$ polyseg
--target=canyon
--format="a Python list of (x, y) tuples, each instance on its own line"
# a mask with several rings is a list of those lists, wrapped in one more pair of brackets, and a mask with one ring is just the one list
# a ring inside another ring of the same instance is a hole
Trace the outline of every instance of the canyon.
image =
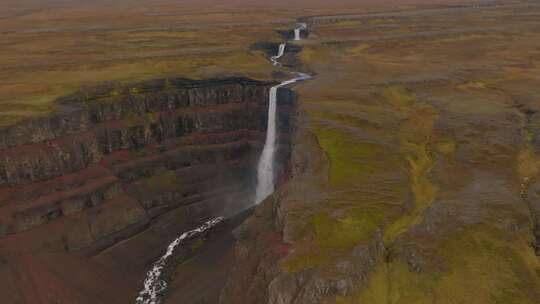
[[(183, 233), (171, 243), (167, 247), (166, 253), (155, 262), (151, 270), (149, 270), (144, 281), (144, 286), (136, 300), (136, 304), (156, 304), (161, 303), (166, 295), (170, 281), (175, 279), (174, 275), (165, 276), (170, 269), (187, 260), (191, 254), (199, 250), (186, 248), (191, 243), (195, 240), (205, 242), (208, 232), (222, 226), (224, 222), (233, 222), (238, 221), (238, 215), (255, 207), (274, 193), (276, 186), (276, 177), (283, 176), (278, 170), (280, 163), (276, 163), (276, 153), (279, 148), (277, 123), (278, 109), (278, 90), (297, 82), (311, 79), (310, 75), (299, 72), (294, 72), (295, 76), (271, 87), (268, 96), (268, 105), (266, 131), (264, 145), (259, 157), (256, 172), (257, 176), (254, 196), (251, 203), (245, 207), (231, 206), (222, 210), (219, 216), (207, 221), (197, 228)], [(285, 53), (287, 42), (278, 44), (276, 55), (269, 56), (270, 62), (275, 66), (282, 66), (279, 60)], [(300, 40), (300, 34), (307, 34), (307, 24), (301, 23), (294, 30), (294, 40)], [(213, 296), (207, 290), (203, 295), (199, 295), (199, 300), (206, 301)], [(183, 257), (176, 260), (176, 264), (172, 266), (167, 262), (176, 256)], [(181, 293), (187, 288), (176, 288), (175, 293)], [(178, 247), (184, 254), (179, 254), (175, 252)], [(229, 247), (220, 249), (227, 251), (232, 249), (229, 243)], [(218, 302), (217, 297), (211, 301)], [(285, 163), (289, 161), (287, 156)]]
[[(0, 298), (2, 303), (48, 303), (339, 304), (440, 304), (473, 303), (537, 304), (540, 294), (540, 91), (540, 4), (533, 0), (489, 1), (356, 0), (320, 1), (154, 1), (118, 1), (113, 4), (50, 0), (52, 5), (37, 9), (31, 0), (21, 10), (0, 3), (0, 35), (0, 205)], [(271, 148), (272, 101), (276, 101), (276, 153)], [(283, 87), (303, 77), (298, 71), (314, 76), (291, 89)]]
[[(48, 291), (32, 290), (31, 286), (38, 280), (53, 276), (60, 287), (68, 284), (69, 277), (54, 273), (57, 268), (28, 272), (24, 270), (44, 256), (52, 257), (51, 264), (72, 256), (83, 277), (85, 268), (77, 263), (92, 265), (88, 260), (104, 260), (110, 257), (125, 259), (135, 251), (139, 259), (135, 267), (124, 261), (104, 261), (107, 272), (120, 266), (141, 270), (146, 268), (148, 261), (165, 248), (173, 233), (192, 227), (205, 219), (220, 215), (232, 216), (246, 209), (253, 203), (256, 164), (264, 141), (268, 110), (268, 95), (272, 83), (238, 78), (199, 81), (182, 79), (163, 79), (112, 88), (97, 88), (68, 96), (59, 101), (62, 110), (50, 116), (21, 122), (2, 131), (1, 156), (0, 253), (9, 266), (2, 269), (3, 281), (16, 274), (22, 281), (5, 284), (6, 298), (11, 303), (41, 301)], [(279, 144), (276, 157), (281, 165), (275, 167), (279, 175), (284, 173), (290, 149), (290, 133), (294, 125), (295, 98), (292, 92), (284, 88), (279, 90), (279, 111), (276, 119)], [(66, 301), (91, 301), (71, 290), (60, 290), (55, 296)], [(108, 303), (126, 303), (126, 298), (104, 300)], [(144, 241), (152, 235), (152, 247)], [(131, 290), (124, 295), (136, 299)], [(98, 286), (106, 281), (89, 284)], [(127, 289), (137, 289), (137, 283)]]

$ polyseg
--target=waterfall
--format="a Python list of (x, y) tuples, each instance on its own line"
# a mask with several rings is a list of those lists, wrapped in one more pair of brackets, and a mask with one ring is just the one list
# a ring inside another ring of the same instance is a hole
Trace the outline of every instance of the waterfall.
[(301, 40), (301, 31), (306, 29), (307, 28), (307, 24), (305, 23), (300, 23), (300, 26), (294, 29), (294, 40), (299, 41), (297, 40)]
[(268, 124), (267, 128), (265, 144), (261, 155), (259, 161), (257, 172), (258, 183), (257, 184), (255, 199), (255, 204), (259, 203), (274, 192), (274, 156), (276, 148), (276, 124), (277, 102), (277, 92), (280, 87), (286, 86), (296, 82), (306, 80), (311, 78), (310, 74), (298, 73), (296, 77), (285, 81), (271, 88), (269, 94)]
[(280, 44), (277, 57), (274, 59), (278, 59), (282, 56), (283, 56), (285, 50), (286, 44), (287, 43), (284, 43)]
[(280, 58), (284, 55), (285, 50), (286, 46), (286, 43), (281, 43), (283, 44), (280, 44), (278, 49), (278, 53), (276, 56), (272, 56), (271, 55), (270, 60), (274, 66), (281, 66), (281, 63), (277, 60)]
[[(276, 147), (276, 125), (277, 103), (277, 92), (279, 88), (293, 83), (311, 78), (309, 75), (302, 73), (297, 73), (296, 77), (285, 81), (271, 88), (269, 94), (268, 119), (265, 143), (262, 153), (259, 160), (257, 171), (257, 184), (255, 198), (255, 205), (261, 202), (267, 197), (274, 192), (274, 184), (275, 180), (274, 167), (274, 162)], [(284, 43), (280, 45), (277, 56), (270, 57), (275, 66), (281, 64), (276, 60), (282, 56), (283, 56), (286, 44)], [(306, 28), (307, 24), (302, 24), (295, 30), (295, 34), (301, 30)], [(298, 39), (295, 38), (296, 41), (301, 39), (298, 33)]]
[(258, 164), (257, 175), (258, 181), (256, 191), (255, 203), (259, 203), (274, 191), (274, 172), (273, 163), (275, 148), (276, 122), (276, 113), (277, 107), (276, 103), (278, 86), (271, 87), (269, 94), (268, 124), (267, 128), (265, 144)]

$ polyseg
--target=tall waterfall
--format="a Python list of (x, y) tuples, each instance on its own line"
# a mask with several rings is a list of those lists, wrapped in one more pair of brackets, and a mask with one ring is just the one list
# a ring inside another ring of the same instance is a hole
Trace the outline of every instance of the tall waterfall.
[(285, 81), (275, 86), (270, 89), (269, 98), (268, 123), (265, 144), (259, 162), (257, 172), (258, 181), (256, 190), (255, 201), (256, 204), (260, 203), (267, 197), (274, 192), (274, 159), (276, 148), (276, 124), (277, 102), (277, 90), (281, 87), (311, 78), (310, 75), (302, 73), (297, 73), (297, 77)]
[(277, 91), (279, 85), (271, 88), (269, 94), (268, 124), (267, 128), (265, 144), (258, 164), (257, 175), (258, 181), (256, 191), (255, 203), (259, 203), (269, 195), (274, 192), (274, 159), (276, 135), (276, 129)]

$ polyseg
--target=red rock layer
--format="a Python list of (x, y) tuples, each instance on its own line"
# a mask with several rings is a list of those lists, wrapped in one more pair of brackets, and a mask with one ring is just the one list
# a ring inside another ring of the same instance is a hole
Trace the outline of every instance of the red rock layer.
[[(131, 284), (120, 284), (126, 288), (126, 299), (112, 301), (113, 296), (101, 296), (106, 303), (124, 303), (137, 290), (143, 271), (173, 236), (204, 218), (217, 214), (231, 213), (244, 207), (252, 194), (256, 164), (264, 136), (269, 83), (240, 79), (193, 81), (179, 79), (154, 81), (100, 92), (76, 94), (59, 101), (59, 111), (51, 116), (25, 122), (0, 131), (0, 262), (5, 260), (10, 267), (0, 269), (0, 283), (5, 277), (17, 276), (21, 279), (6, 285), (6, 297), (14, 303), (39, 303), (55, 299), (71, 303), (87, 303), (81, 292), (95, 293), (106, 288), (101, 282), (93, 282), (90, 286), (74, 291), (68, 282), (72, 276), (63, 269), (63, 259), (69, 259), (71, 267), (91, 272), (87, 277), (104, 276), (103, 284), (119, 284), (111, 281), (122, 271), (132, 272)], [(280, 159), (285, 159), (290, 152), (288, 134), (295, 96), (283, 89), (279, 115), (281, 136)], [(53, 286), (44, 287), (40, 280), (48, 280)], [(24, 269), (29, 267), (37, 269), (28, 274)]]

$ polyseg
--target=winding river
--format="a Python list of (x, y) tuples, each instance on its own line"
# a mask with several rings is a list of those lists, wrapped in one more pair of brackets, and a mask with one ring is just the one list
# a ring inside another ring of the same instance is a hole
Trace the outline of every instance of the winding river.
[[(294, 77), (290, 79), (286, 80), (275, 86), (271, 87), (269, 94), (268, 121), (265, 144), (258, 163), (257, 172), (257, 184), (255, 198), (253, 205), (259, 204), (275, 191), (275, 165), (276, 137), (277, 129), (276, 125), (277, 105), (277, 93), (279, 88), (301, 81), (312, 78), (307, 74), (298, 72), (294, 72)], [(181, 235), (168, 245), (166, 253), (156, 261), (150, 271), (147, 272), (143, 287), (135, 301), (136, 304), (157, 304), (161, 303), (161, 297), (167, 288), (167, 283), (162, 276), (164, 268), (166, 267), (168, 259), (173, 255), (175, 249), (185, 241), (218, 225), (224, 221), (225, 217), (218, 217), (206, 222), (197, 228), (186, 232)], [(282, 66), (279, 60), (285, 53), (287, 43), (281, 43), (278, 48), (278, 52), (276, 56), (271, 56), (269, 59), (274, 66)], [(301, 32), (307, 29), (307, 24), (301, 22), (298, 27), (294, 29), (294, 40), (301, 40)]]

